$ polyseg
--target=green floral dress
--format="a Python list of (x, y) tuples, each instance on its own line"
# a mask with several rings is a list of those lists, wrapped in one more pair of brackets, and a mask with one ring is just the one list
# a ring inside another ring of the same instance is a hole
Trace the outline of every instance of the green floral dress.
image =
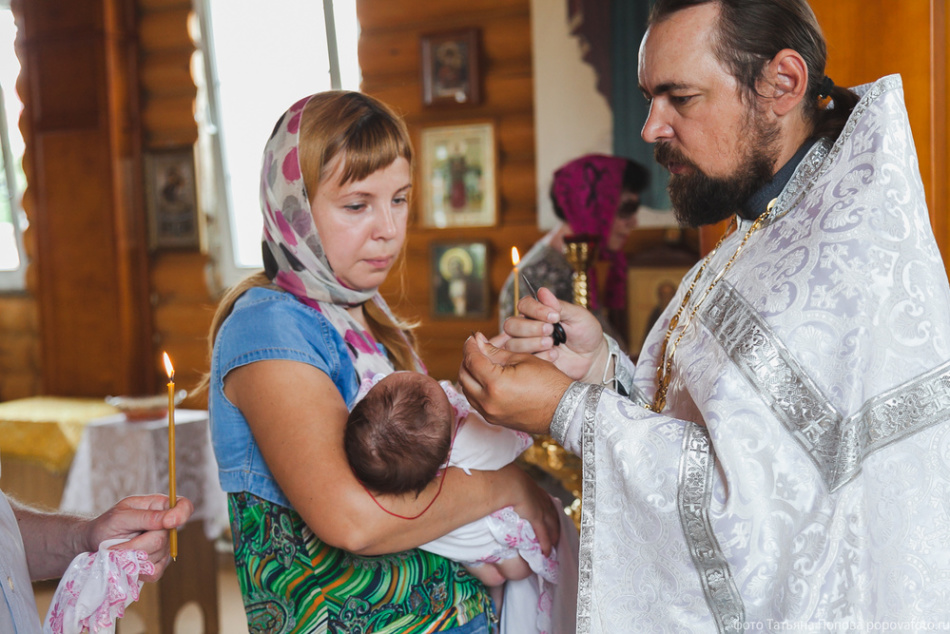
[(382, 634), (418, 634), (443, 631), (462, 625), (483, 612), (490, 612), (490, 603), (483, 585), (468, 574), (460, 564), (421, 550), (410, 550), (385, 556), (363, 557), (326, 545), (315, 536), (295, 511), (243, 492), (228, 495), (236, 567), (251, 634), (313, 633)]

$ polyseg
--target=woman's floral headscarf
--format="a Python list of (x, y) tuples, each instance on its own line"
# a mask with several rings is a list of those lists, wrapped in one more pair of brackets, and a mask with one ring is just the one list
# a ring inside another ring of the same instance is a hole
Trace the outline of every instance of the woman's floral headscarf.
[(323, 313), (344, 339), (360, 380), (378, 373), (387, 374), (393, 372), (393, 365), (378, 347), (373, 337), (345, 309), (373, 300), (391, 319), (393, 315), (377, 289), (359, 290), (347, 288), (338, 281), (327, 258), (312, 215), (298, 155), (300, 127), (304, 108), (313, 95), (297, 102), (281, 117), (265, 147), (261, 175), (261, 204), (264, 220), (262, 248), (266, 274), (276, 285), (295, 296), (302, 302)]
[[(628, 162), (625, 158), (596, 154), (589, 154), (570, 161), (555, 172), (552, 187), (552, 196), (575, 235), (587, 234), (598, 238), (598, 258), (610, 262), (606, 283), (606, 303), (609, 308), (624, 308), (626, 304), (626, 257), (623, 251), (607, 251), (607, 244), (623, 188), (623, 176)], [(597, 283), (592, 270), (589, 288), (590, 308), (597, 309)]]

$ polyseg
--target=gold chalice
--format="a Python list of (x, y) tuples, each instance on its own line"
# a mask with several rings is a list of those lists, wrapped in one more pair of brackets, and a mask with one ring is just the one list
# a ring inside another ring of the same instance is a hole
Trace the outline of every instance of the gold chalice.
[(593, 264), (596, 253), (597, 240), (594, 236), (581, 234), (564, 238), (565, 245), (564, 254), (573, 271), (572, 279), (573, 289), (573, 302), (585, 308), (590, 308), (589, 299), (589, 290), (588, 273)]

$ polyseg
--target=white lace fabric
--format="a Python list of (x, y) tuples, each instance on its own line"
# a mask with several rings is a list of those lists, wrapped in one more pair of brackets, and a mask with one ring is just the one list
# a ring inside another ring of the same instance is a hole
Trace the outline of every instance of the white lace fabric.
[(143, 550), (109, 549), (128, 540), (103, 541), (96, 553), (82, 553), (75, 558), (60, 581), (54, 594), (44, 625), (44, 634), (110, 634), (115, 632), (117, 619), (122, 617), (127, 606), (138, 599), (142, 583), (139, 579), (139, 574), (153, 574), (154, 567)]

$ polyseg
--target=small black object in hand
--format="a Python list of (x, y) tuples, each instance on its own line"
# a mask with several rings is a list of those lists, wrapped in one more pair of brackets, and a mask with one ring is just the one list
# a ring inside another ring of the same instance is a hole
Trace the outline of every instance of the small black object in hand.
[(552, 335), (553, 341), (553, 345), (556, 346), (562, 343), (566, 343), (566, 334), (561, 322), (554, 323), (554, 329)]
[[(566, 343), (566, 332), (559, 321), (552, 326), (554, 327), (552, 335), (553, 343), (554, 346), (558, 346), (562, 343)], [(537, 300), (537, 292), (526, 276), (522, 274), (521, 276), (535, 300)], [(514, 299), (517, 303), (517, 298)]]

